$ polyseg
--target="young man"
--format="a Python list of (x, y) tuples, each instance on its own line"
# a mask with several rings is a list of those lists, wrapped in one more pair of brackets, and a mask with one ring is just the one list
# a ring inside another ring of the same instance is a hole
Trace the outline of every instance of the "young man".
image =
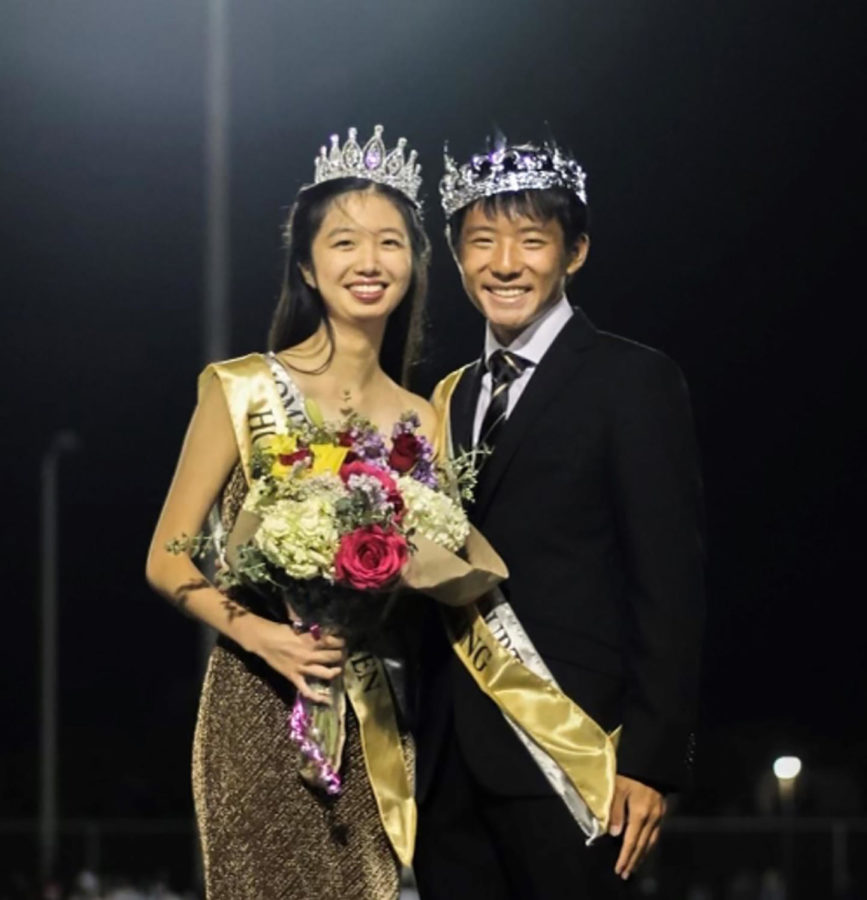
[(566, 285), (586, 261), (589, 245), (584, 171), (555, 146), (502, 146), (459, 167), (448, 157), (440, 191), (448, 221), (447, 235), (469, 299), (487, 319), (483, 357), (440, 382), (435, 397), (449, 425), (453, 452), (486, 446), (470, 518), (504, 558), (510, 574), (493, 606), (447, 615), (448, 637), (427, 628), (418, 750), (419, 831), (414, 865), (422, 899), (483, 897), (487, 900), (619, 896), (626, 880), (658, 838), (667, 793), (683, 785), (691, 753), (691, 725), (696, 703), (703, 607), (700, 483), (688, 396), (680, 370), (660, 352), (597, 330), (566, 297)]

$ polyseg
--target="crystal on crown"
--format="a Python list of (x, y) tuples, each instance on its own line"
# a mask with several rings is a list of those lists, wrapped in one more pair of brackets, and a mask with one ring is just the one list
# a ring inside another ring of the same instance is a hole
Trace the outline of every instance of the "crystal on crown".
[(314, 184), (340, 178), (362, 178), (394, 188), (418, 205), (418, 194), (421, 183), (421, 167), (417, 162), (417, 153), (413, 149), (405, 159), (406, 138), (401, 137), (392, 151), (387, 151), (382, 138), (383, 125), (376, 125), (372, 136), (362, 148), (357, 141), (357, 128), (349, 128), (347, 142), (341, 148), (338, 134), (330, 137), (330, 148), (323, 146), (315, 162)]
[(532, 145), (508, 146), (504, 144), (485, 154), (476, 155), (459, 167), (446, 150), (444, 154), (445, 173), (440, 182), (441, 202), (447, 218), (458, 210), (479, 199), (506, 192), (549, 189), (557, 187), (564, 188), (573, 193), (586, 205), (586, 174), (579, 164), (557, 147), (546, 143), (540, 147)]

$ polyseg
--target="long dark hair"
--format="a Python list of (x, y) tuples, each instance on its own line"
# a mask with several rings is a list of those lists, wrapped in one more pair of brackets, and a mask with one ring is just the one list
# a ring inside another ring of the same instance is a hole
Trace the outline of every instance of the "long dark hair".
[(354, 191), (374, 192), (388, 198), (401, 213), (409, 235), (412, 260), (412, 275), (407, 293), (388, 319), (380, 355), (380, 364), (388, 376), (405, 385), (420, 351), (425, 297), (427, 293), (430, 244), (423, 227), (419, 210), (399, 190), (364, 179), (347, 177), (328, 181), (301, 190), (289, 214), (285, 231), (286, 259), (280, 298), (272, 318), (267, 347), (273, 352), (296, 345), (312, 335), (323, 322), (332, 347), (328, 359), (318, 371), (324, 371), (330, 363), (334, 352), (333, 331), (320, 292), (309, 286), (302, 277), (301, 266), (310, 266), (313, 241), (333, 200), (343, 194)]

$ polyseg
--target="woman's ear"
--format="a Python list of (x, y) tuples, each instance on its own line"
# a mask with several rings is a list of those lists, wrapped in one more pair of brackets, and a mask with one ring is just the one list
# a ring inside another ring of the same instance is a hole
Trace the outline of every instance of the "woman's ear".
[(316, 281), (312, 268), (303, 264), (299, 264), (299, 269), (306, 284), (311, 288), (315, 290), (317, 288)]

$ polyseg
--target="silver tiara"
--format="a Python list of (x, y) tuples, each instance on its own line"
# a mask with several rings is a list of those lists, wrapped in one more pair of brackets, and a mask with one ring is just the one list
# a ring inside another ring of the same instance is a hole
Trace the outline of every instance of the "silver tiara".
[(314, 184), (340, 178), (362, 178), (395, 188), (418, 206), (418, 194), (421, 184), (421, 166), (416, 163), (417, 154), (415, 150), (411, 150), (407, 159), (403, 156), (407, 142), (405, 138), (399, 138), (397, 144), (391, 151), (387, 151), (382, 139), (383, 125), (376, 125), (372, 136), (362, 148), (357, 141), (357, 128), (348, 128), (348, 139), (341, 149), (338, 134), (330, 135), (331, 148), (322, 146), (315, 162)]
[(529, 190), (543, 190), (558, 187), (564, 188), (573, 193), (586, 205), (587, 199), (585, 186), (586, 174), (579, 164), (556, 147), (546, 144), (541, 147), (532, 145), (500, 146), (486, 154), (474, 155), (469, 162), (459, 167), (446, 151), (444, 155), (445, 173), (440, 182), (441, 202), (447, 218), (452, 216), (456, 211), (479, 199), (501, 193)]

